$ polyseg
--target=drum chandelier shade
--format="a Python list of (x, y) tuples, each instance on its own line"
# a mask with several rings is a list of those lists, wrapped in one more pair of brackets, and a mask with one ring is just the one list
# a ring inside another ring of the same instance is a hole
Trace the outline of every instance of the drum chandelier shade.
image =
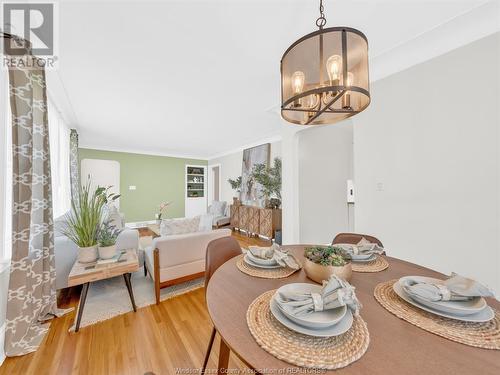
[(347, 27), (340, 27), (322, 28), (327, 23), (323, 13), (322, 0), (320, 0), (320, 16), (315, 23), (320, 29), (299, 39), (288, 48), (281, 59), (281, 115), (287, 121), (295, 124), (310, 125), (332, 124), (352, 116), (364, 110), (370, 102), (368, 62), (368, 42), (366, 36), (358, 30)]

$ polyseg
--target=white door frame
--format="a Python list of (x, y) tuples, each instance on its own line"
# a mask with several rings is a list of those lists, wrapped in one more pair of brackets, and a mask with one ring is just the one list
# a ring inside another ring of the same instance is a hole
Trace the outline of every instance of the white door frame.
[(209, 206), (210, 205), (211, 205), (214, 199), (213, 198), (214, 186), (213, 181), (214, 183), (213, 172), (213, 168), (218, 166), (219, 170), (219, 176), (218, 180), (219, 188), (219, 201), (221, 198), (221, 165), (222, 164), (218, 163), (216, 164), (211, 164), (207, 167), (209, 171), (208, 176), (208, 191), (209, 197), (207, 201)]

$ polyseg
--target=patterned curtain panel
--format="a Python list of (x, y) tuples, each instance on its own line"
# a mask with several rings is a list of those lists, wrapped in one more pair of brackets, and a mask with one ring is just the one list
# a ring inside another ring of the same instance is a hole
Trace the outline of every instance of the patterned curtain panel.
[(70, 138), (70, 170), (71, 192), (71, 196), (74, 200), (77, 196), (79, 191), (80, 181), (78, 162), (78, 134), (75, 129), (71, 129)]
[(53, 228), (53, 220), (51, 198), (51, 189), (49, 139), (47, 117), (47, 103), (44, 70), (15, 69), (9, 71), (9, 83), (12, 118), (13, 189), (12, 257), (10, 271), (10, 281), (8, 294), (5, 341), (5, 353), (9, 356), (22, 355), (36, 350), (48, 329), (48, 325), (41, 323), (61, 312), (56, 306)]

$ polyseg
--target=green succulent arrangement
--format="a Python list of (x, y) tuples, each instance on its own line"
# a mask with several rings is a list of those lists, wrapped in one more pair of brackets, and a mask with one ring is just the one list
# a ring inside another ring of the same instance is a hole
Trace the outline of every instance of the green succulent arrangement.
[(99, 246), (104, 247), (115, 245), (118, 236), (121, 232), (121, 230), (116, 228), (113, 224), (112, 226), (111, 223), (108, 219), (107, 221), (103, 222), (98, 235), (98, 240)]
[(334, 246), (317, 246), (313, 247), (305, 248), (304, 256), (311, 261), (318, 264), (325, 266), (343, 266), (349, 263), (350, 259), (349, 255), (345, 252), (342, 248)]

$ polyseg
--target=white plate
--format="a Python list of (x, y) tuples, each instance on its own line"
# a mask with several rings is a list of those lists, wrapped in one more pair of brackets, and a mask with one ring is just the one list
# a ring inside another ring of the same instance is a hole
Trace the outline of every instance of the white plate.
[(456, 320), (470, 322), (486, 322), (494, 318), (495, 315), (493, 310), (488, 306), (479, 312), (474, 314), (463, 316), (459, 316), (452, 314), (442, 312), (420, 304), (412, 299), (403, 289), (398, 282), (394, 282), (393, 289), (397, 295), (407, 302), (421, 309), (434, 314)]
[(286, 327), (293, 331), (303, 334), (311, 336), (320, 337), (329, 337), (341, 335), (350, 329), (352, 325), (353, 321), (353, 317), (351, 312), (348, 308), (346, 314), (340, 322), (332, 326), (325, 328), (319, 329), (315, 329), (304, 327), (290, 320), (283, 314), (276, 301), (275, 301), (273, 297), (270, 301), (270, 308), (271, 312), (276, 319), (282, 324)]
[(260, 265), (269, 266), (277, 265), (277, 263), (275, 259), (265, 259), (259, 258), (255, 256), (249, 251), (245, 254), (247, 254), (249, 258), (252, 262)]
[(365, 259), (352, 259), (352, 262), (357, 263), (366, 263), (371, 262), (377, 259), (377, 254), (372, 254), (371, 256)]
[(247, 253), (244, 257), (244, 261), (251, 266), (259, 268), (267, 269), (271, 269), (280, 268), (281, 266), (277, 264), (273, 265), (264, 265), (258, 264), (252, 261), (248, 256), (248, 254)]
[(367, 260), (372, 257), (373, 257), (374, 254), (350, 254), (352, 260), (357, 261)]
[[(455, 315), (465, 316), (477, 313), (484, 309), (487, 305), (486, 301), (481, 296), (468, 301), (439, 301), (435, 302), (426, 300), (417, 296), (411, 295), (405, 292), (412, 299), (421, 304), (436, 310)], [(411, 276), (412, 279), (419, 281), (438, 284), (442, 284), (443, 280), (428, 277), (418, 276)], [(399, 280), (399, 284), (403, 287), (402, 280), (411, 277), (407, 276), (408, 277), (403, 277)]]
[[(295, 316), (290, 314), (278, 304), (281, 312), (289, 319), (298, 324), (308, 328), (319, 329), (331, 326), (338, 323), (346, 314), (347, 307), (344, 306), (319, 312), (315, 312), (302, 316)], [(292, 284), (288, 284), (281, 287), (277, 290), (273, 298), (278, 300), (280, 299), (279, 292), (289, 292), (291, 291), (299, 293), (308, 293), (313, 292), (318, 293), (321, 291), (322, 287), (318, 285), (305, 283), (294, 283)]]

